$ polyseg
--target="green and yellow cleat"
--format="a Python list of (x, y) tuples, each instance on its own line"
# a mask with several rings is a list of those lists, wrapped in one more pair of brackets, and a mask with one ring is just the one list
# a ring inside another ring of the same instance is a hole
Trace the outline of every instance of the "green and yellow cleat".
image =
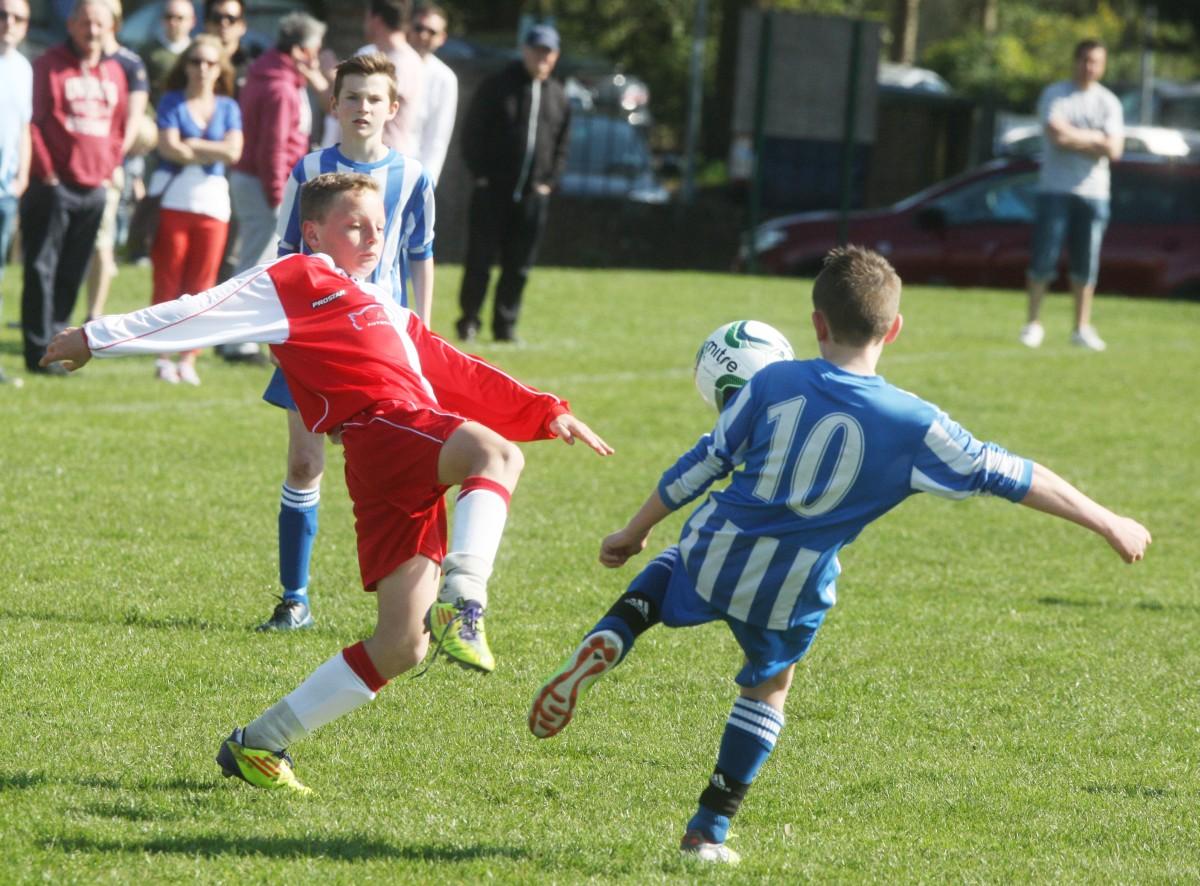
[(311, 794), (311, 789), (300, 783), (294, 774), (292, 758), (285, 751), (278, 753), (267, 750), (247, 747), (243, 744), (244, 733), (241, 727), (234, 729), (230, 736), (223, 742), (215, 758), (225, 777), (236, 777), (256, 787), (271, 789), (287, 789), (300, 794)]
[(460, 599), (453, 604), (437, 600), (425, 615), (425, 623), (436, 646), (433, 656), (443, 651), (454, 660), (465, 667), (487, 673), (495, 670), (495, 660), (487, 642), (484, 620), (484, 609), (478, 601)]

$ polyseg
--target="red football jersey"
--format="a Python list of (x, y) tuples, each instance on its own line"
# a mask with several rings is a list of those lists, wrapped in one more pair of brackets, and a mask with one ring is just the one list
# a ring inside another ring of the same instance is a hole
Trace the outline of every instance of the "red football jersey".
[(421, 319), (374, 285), (357, 281), (335, 267), (327, 256), (293, 254), (250, 270), (214, 288), (127, 314), (109, 316), (90, 322), (83, 328), (91, 351), (97, 357), (184, 351), (218, 344), (249, 341), (267, 343), (278, 360), (305, 425), (314, 432), (327, 432), (376, 403), (395, 400), (436, 408), (482, 423), (510, 440), (546, 439), (550, 420), (570, 410), (566, 401), (521, 383), (480, 358), (465, 354), (426, 328)]

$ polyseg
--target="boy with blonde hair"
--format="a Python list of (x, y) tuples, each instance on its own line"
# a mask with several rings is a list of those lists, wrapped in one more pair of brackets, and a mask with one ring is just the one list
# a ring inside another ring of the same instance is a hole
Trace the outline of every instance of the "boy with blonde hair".
[[(287, 256), (255, 268), (209, 290), (125, 315), (113, 315), (64, 332), (52, 340), (43, 362), (62, 361), (67, 369), (79, 368), (92, 357), (177, 351), (234, 341), (267, 342), (279, 364), (307, 429), (339, 439), (345, 448), (345, 475), (354, 510), (363, 588), (376, 593), (378, 613), (374, 635), (333, 655), (292, 692), (221, 744), (217, 760), (224, 774), (263, 787), (307, 791), (296, 778), (286, 748), (316, 728), (370, 701), (389, 680), (420, 663), (429, 647), (428, 614), (437, 611), (439, 566), (453, 621), (470, 621), (477, 652), (492, 667), (482, 622), (489, 578), (524, 459), (512, 440), (560, 439), (571, 445), (578, 439), (602, 456), (613, 450), (570, 412), (566, 401), (524, 385), (480, 359), (463, 354), (429, 331), (415, 313), (396, 304), (390, 293), (365, 281), (378, 262), (387, 223), (378, 183), (362, 174), (325, 174), (308, 183), (301, 193), (302, 235), (314, 254)], [(459, 485), (453, 532), (447, 537), (444, 492)]]
[(626, 657), (638, 635), (659, 622), (678, 628), (722, 619), (745, 653), (745, 665), (735, 678), (741, 689), (726, 723), (715, 769), (681, 840), (683, 855), (709, 862), (736, 863), (739, 855), (724, 844), (730, 822), (784, 727), (784, 705), (797, 661), (805, 654), (836, 595), (837, 553), (869, 524), (912, 494), (923, 491), (955, 500), (979, 493), (995, 495), (1076, 523), (1101, 535), (1127, 563), (1141, 559), (1151, 536), (1138, 522), (1109, 511), (1042, 466), (975, 439), (935, 406), (888, 384), (875, 371), (883, 349), (901, 333), (900, 279), (882, 255), (852, 246), (832, 251), (814, 285), (812, 318), (821, 358), (773, 363), (759, 370), (725, 408), (715, 427), (663, 474), (658, 486), (625, 527), (603, 539), (599, 562), (615, 569), (645, 548), (652, 528), (673, 511), (699, 498), (714, 481), (733, 473), (728, 487), (707, 497), (686, 522), (679, 541), (648, 564), (534, 699), (528, 724), (535, 737), (550, 738), (569, 724), (582, 691)]
[[(381, 260), (368, 279), (387, 288), (401, 306), (409, 306), (408, 283), (411, 275), (413, 288), (412, 308), (423, 321), (430, 323), (434, 276), (433, 247), (435, 212), (433, 183), (419, 162), (384, 145), (384, 127), (400, 107), (394, 67), (385, 55), (375, 54), (353, 56), (336, 66), (332, 109), (341, 126), (341, 142), (306, 155), (293, 168), (286, 183), (277, 229), (280, 255), (309, 251), (302, 237), (299, 194), (305, 182), (322, 174), (335, 172), (367, 174), (379, 184), (384, 200), (386, 224)], [(325, 462), (325, 438), (304, 428), (281, 372), (275, 371), (263, 400), (287, 410), (289, 437), (285, 480), (281, 492), (278, 522), (279, 572), (282, 594), (270, 618), (258, 627), (259, 631), (300, 629), (313, 625), (308, 591), (311, 555), (317, 532), (321, 481)], [(453, 655), (461, 651), (452, 637), (446, 650)]]

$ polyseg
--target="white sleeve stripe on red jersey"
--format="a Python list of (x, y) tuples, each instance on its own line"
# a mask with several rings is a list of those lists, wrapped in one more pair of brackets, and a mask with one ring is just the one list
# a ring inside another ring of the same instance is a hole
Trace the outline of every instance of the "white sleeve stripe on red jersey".
[(92, 353), (102, 351), (140, 339), (156, 335), (207, 313), (218, 307), (240, 292), (268, 271), (265, 265), (260, 272), (249, 277), (239, 286), (232, 290), (219, 300), (205, 305), (203, 309), (158, 328), (93, 348)]

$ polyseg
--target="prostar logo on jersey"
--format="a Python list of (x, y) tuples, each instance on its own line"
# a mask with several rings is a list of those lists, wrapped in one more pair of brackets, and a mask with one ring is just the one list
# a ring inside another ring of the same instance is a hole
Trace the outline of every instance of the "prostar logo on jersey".
[(385, 306), (377, 303), (367, 305), (359, 310), (346, 315), (356, 330), (363, 330), (370, 326), (383, 325), (392, 325)]
[(348, 290), (340, 289), (313, 301), (310, 305), (314, 310), (343, 297)]

